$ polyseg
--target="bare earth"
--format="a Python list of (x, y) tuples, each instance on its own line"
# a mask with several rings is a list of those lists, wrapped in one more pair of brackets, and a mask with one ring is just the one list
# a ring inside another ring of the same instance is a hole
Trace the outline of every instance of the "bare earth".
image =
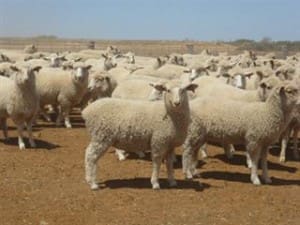
[[(177, 164), (175, 175), (178, 182), (178, 188), (169, 189), (166, 180), (166, 171), (163, 165), (161, 172), (161, 191), (153, 191), (150, 184), (151, 166), (150, 155), (145, 159), (137, 159), (133, 157), (126, 161), (119, 162), (111, 150), (99, 161), (99, 169), (98, 178), (102, 185), (102, 189), (98, 191), (91, 191), (84, 180), (84, 155), (89, 139), (82, 121), (76, 114), (72, 118), (75, 125), (74, 129), (57, 128), (50, 123), (43, 123), (35, 128), (35, 134), (39, 148), (22, 151), (18, 150), (15, 128), (11, 126), (10, 133), (11, 140), (4, 144), (2, 134), (0, 134), (0, 225), (7, 225), (31, 224), (38, 225), (90, 225), (101, 224), (110, 225), (114, 224), (131, 225), (147, 224), (151, 225), (162, 224), (168, 225), (201, 224), (244, 224), (300, 224), (300, 162), (293, 161), (290, 153), (287, 158), (288, 162), (284, 164), (278, 164), (278, 148), (272, 149), (269, 156), (269, 166), (273, 184), (256, 187), (250, 183), (249, 171), (245, 166), (245, 159), (243, 151), (238, 151), (232, 160), (227, 160), (222, 151), (219, 147), (209, 146), (209, 158), (204, 161), (200, 160), (199, 167), (202, 177), (193, 181), (184, 180), (181, 170), (181, 163)], [(177, 148), (177, 157), (180, 162), (181, 158), (181, 150)]]

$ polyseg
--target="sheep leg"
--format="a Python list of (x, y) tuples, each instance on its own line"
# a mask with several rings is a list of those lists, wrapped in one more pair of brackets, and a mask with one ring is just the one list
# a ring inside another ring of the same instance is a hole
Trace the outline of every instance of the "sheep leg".
[(99, 188), (99, 186), (96, 181), (97, 175), (97, 162), (101, 156), (105, 155), (104, 154), (108, 149), (108, 148), (110, 145), (106, 143), (90, 142), (90, 143), (86, 149), (85, 156), (85, 178), (87, 182), (90, 186), (92, 190), (100, 189)]
[(207, 144), (206, 143), (204, 144), (200, 147), (200, 150), (202, 159), (204, 159), (208, 157), (207, 148)]
[(0, 121), (2, 125), (3, 133), (5, 140), (6, 140), (10, 139), (8, 137), (8, 132), (6, 120), (5, 118), (2, 118)]
[(57, 118), (56, 121), (56, 126), (60, 126), (61, 125), (61, 121), (63, 116), (62, 117), (62, 112), (61, 107), (59, 107), (58, 112)]
[(266, 147), (267, 148), (263, 148), (261, 152), (261, 159), (262, 175), (263, 179), (266, 184), (271, 184), (272, 182), (272, 181), (268, 175), (268, 166), (267, 162), (268, 148)]
[(162, 162), (162, 155), (158, 153), (153, 153), (152, 151), (152, 159), (153, 167), (151, 179), (152, 188), (156, 190), (161, 188), (158, 180), (159, 176), (160, 167)]
[(251, 180), (254, 185), (260, 185), (261, 183), (258, 176), (257, 172), (258, 168), (258, 162), (260, 158), (260, 154), (261, 150), (260, 148), (254, 149), (256, 148), (251, 148), (248, 146), (247, 145), (247, 150), (249, 154), (252, 163), (251, 172)]
[(36, 144), (33, 137), (32, 130), (32, 122), (27, 122), (29, 123), (26, 123), (28, 135), (29, 141), (29, 143), (32, 148), (36, 148)]
[(72, 128), (72, 125), (71, 124), (69, 115), (71, 110), (70, 111), (71, 107), (67, 106), (66, 107), (62, 107), (62, 112), (64, 119), (64, 121), (66, 128)]
[(119, 161), (122, 161), (126, 159), (127, 157), (125, 151), (121, 149), (115, 149), (115, 153), (117, 156)]
[(166, 165), (168, 177), (169, 186), (172, 187), (176, 187), (177, 185), (177, 183), (175, 179), (174, 178), (173, 158), (173, 154), (174, 155), (173, 151), (171, 151), (167, 153), (166, 158)]
[(139, 158), (145, 158), (145, 156), (146, 156), (144, 152), (140, 151), (136, 152), (136, 154), (137, 154)]
[(47, 122), (51, 122), (51, 120), (50, 116), (46, 113), (44, 109), (40, 109), (40, 113), (44, 118)]
[(194, 144), (196, 145), (192, 145), (192, 143), (190, 143), (188, 139), (187, 139), (183, 147), (184, 147), (184, 151), (182, 157), (183, 172), (187, 180), (188, 179), (192, 179), (198, 175), (197, 167), (198, 161), (198, 156), (199, 148), (205, 143), (199, 142)]
[(249, 153), (248, 152), (247, 150), (245, 154), (246, 154), (246, 163), (248, 168), (252, 168), (252, 161)]
[(228, 144), (224, 143), (223, 146), (225, 152), (228, 159), (229, 159), (233, 158), (233, 154), (235, 151), (235, 149), (233, 145), (232, 144)]
[(18, 141), (19, 149), (21, 150), (25, 149), (25, 144), (23, 138), (23, 134), (24, 124), (22, 123), (18, 124), (17, 125), (18, 137)]
[(293, 133), (293, 151), (294, 159), (298, 160), (300, 159), (298, 147), (298, 134), (300, 127), (295, 127)]
[(285, 162), (286, 160), (286, 151), (288, 143), (289, 138), (291, 131), (292, 130), (288, 127), (282, 134), (281, 143), (281, 148), (279, 161), (281, 162)]

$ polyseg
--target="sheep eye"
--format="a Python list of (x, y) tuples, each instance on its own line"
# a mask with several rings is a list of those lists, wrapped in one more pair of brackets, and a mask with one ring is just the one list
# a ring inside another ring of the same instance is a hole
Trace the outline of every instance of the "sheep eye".
[(167, 92), (170, 93), (172, 91), (169, 89), (167, 89)]

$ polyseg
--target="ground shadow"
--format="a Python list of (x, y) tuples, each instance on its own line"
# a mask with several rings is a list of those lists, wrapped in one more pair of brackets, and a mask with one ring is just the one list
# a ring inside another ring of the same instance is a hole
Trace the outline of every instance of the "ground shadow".
[[(49, 142), (43, 140), (35, 139), (35, 140), (37, 147), (38, 148), (42, 148), (48, 150), (52, 150), (57, 148), (60, 147), (59, 145), (55, 144), (53, 144)], [(18, 146), (18, 138), (16, 137), (12, 138), (9, 138), (9, 140), (2, 141), (4, 144), (14, 146)], [(28, 146), (30, 146), (29, 143), (28, 138), (24, 138), (25, 145), (27, 148), (31, 149), (33, 149)]]
[[(232, 164), (235, 165), (242, 165), (246, 166), (246, 157), (245, 155), (235, 154), (234, 155), (232, 159), (228, 159), (225, 154), (219, 154), (214, 157), (226, 163)], [(291, 167), (283, 165), (279, 163), (275, 163), (268, 161), (268, 168), (271, 170), (286, 171), (291, 173), (295, 173), (297, 170), (297, 168), (295, 167)]]
[[(293, 144), (291, 143), (289, 143), (286, 150), (286, 160), (289, 161), (298, 161), (300, 160), (296, 160), (293, 155)], [(281, 150), (281, 146), (277, 145), (272, 146), (269, 150), (269, 153), (274, 156), (277, 156), (279, 161), (280, 152)]]
[[(145, 157), (144, 158), (140, 158), (137, 154), (130, 152), (127, 157), (126, 159), (129, 160), (142, 160), (151, 162), (152, 161), (151, 157), (151, 153), (149, 152), (145, 153)], [(181, 169), (182, 167), (182, 156), (180, 155), (176, 155), (176, 161), (173, 165), (175, 170), (176, 169)], [(197, 166), (197, 168), (201, 168), (202, 166), (206, 164), (206, 162), (201, 160), (199, 160)], [(165, 161), (166, 160), (163, 160), (163, 164)]]
[[(108, 188), (112, 189), (125, 188), (146, 189), (151, 189), (152, 187), (149, 178), (133, 178), (131, 179), (123, 179), (109, 180), (102, 183), (100, 183), (101, 188)], [(170, 188), (168, 184), (167, 179), (160, 179), (160, 183), (161, 189), (193, 189), (196, 191), (202, 191), (210, 187), (210, 185), (205, 183), (199, 183), (198, 181), (188, 180), (176, 180), (177, 182), (177, 187)]]
[[(236, 172), (213, 171), (206, 171), (208, 172), (203, 172), (201, 173), (201, 177), (204, 179), (208, 179), (225, 180), (235, 182), (248, 183), (250, 184), (251, 183), (250, 178), (250, 171), (249, 174), (248, 174)], [(272, 177), (271, 176), (272, 182), (272, 186), (291, 185), (300, 185), (300, 180), (290, 180)]]

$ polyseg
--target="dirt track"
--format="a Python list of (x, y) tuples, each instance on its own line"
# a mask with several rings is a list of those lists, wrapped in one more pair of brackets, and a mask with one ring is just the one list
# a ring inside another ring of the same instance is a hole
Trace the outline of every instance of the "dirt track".
[[(164, 224), (168, 225), (175, 224), (219, 224), (300, 224), (300, 162), (292, 161), (292, 155), (288, 154), (288, 162), (284, 164), (278, 164), (278, 148), (272, 149), (269, 156), (270, 175), (273, 180), (273, 184), (256, 187), (250, 184), (249, 170), (244, 166), (245, 162), (243, 152), (237, 152), (232, 160), (228, 161), (219, 147), (209, 146), (209, 152), (210, 158), (199, 163), (202, 178), (192, 181), (187, 181), (183, 179), (180, 162), (176, 166), (175, 176), (178, 182), (178, 187), (170, 190), (167, 185), (165, 166), (161, 172), (161, 191), (152, 191), (150, 183), (151, 165), (150, 156), (143, 160), (134, 158), (122, 162), (118, 161), (112, 151), (108, 152), (99, 162), (99, 170), (98, 177), (102, 185), (102, 189), (98, 191), (91, 191), (84, 180), (84, 154), (88, 141), (88, 136), (81, 120), (76, 116), (72, 118), (75, 125), (74, 129), (57, 128), (50, 123), (43, 123), (35, 128), (34, 134), (38, 140), (39, 149), (20, 151), (17, 147), (17, 141), (15, 129), (11, 127), (10, 134), (11, 140), (4, 144), (2, 134), (0, 134), (0, 225), (34, 224), (49, 225), (63, 225), (128, 224), (132, 225), (145, 224)], [(181, 150), (177, 149), (177, 159), (181, 159)], [(203, 184), (202, 189), (199, 185), (199, 181)]]

